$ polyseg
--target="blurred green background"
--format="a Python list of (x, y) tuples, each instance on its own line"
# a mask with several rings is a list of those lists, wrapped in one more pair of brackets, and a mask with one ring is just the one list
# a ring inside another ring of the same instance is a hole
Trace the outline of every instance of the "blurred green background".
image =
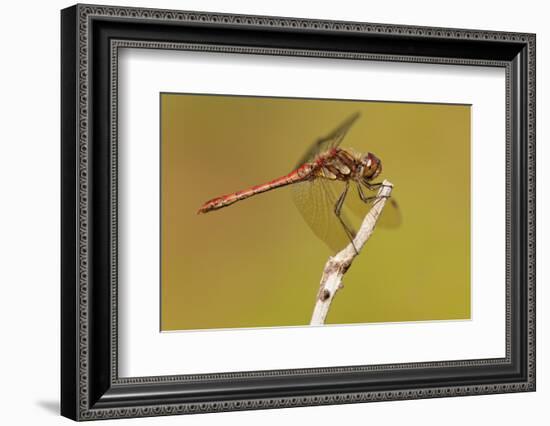
[(327, 323), (352, 323), (466, 319), (470, 317), (470, 106), (464, 105), (430, 104), (173, 94), (162, 93), (161, 101), (161, 330), (309, 325), (324, 264), (332, 251), (312, 233), (293, 204), (289, 186), (267, 192), (205, 215), (196, 215), (198, 208), (211, 198), (260, 184), (292, 171), (297, 161), (316, 139), (329, 133), (354, 112), (362, 113), (341, 145), (362, 152), (373, 151), (383, 162), (383, 173), (377, 181), (387, 177), (394, 185), (393, 195), (399, 204), (402, 216), (401, 227), (387, 230), (379, 226), (344, 278), (345, 287), (336, 297), (328, 317)]

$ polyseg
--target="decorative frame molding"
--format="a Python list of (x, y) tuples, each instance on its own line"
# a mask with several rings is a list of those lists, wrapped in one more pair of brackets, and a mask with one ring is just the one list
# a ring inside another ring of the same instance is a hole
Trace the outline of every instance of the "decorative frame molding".
[[(62, 414), (76, 420), (83, 420), (313, 405), (526, 391), (535, 391), (535, 35), (517, 33), (254, 16), (83, 5), (77, 5), (62, 11), (62, 353)], [(117, 165), (118, 49), (123, 47), (209, 51), (248, 54), (307, 56), (378, 61), (416, 62), (503, 67), (506, 71), (506, 198), (506, 358), (439, 362), (196, 375), (125, 378), (118, 378), (117, 277)], [(248, 29), (257, 35), (270, 30), (280, 35), (282, 46), (224, 45), (207, 40), (198, 41), (194, 29), (221, 28), (246, 43)], [(332, 41), (336, 49), (299, 45), (300, 34), (315, 33)], [(405, 380), (407, 371), (427, 371), (435, 386), (417, 386)], [(375, 379), (360, 382), (381, 372), (391, 376), (394, 381), (377, 388)], [(350, 380), (340, 391), (325, 391), (335, 376)], [(453, 384), (452, 371), (460, 371), (472, 383), (465, 385)], [(231, 393), (223, 387), (235, 379), (246, 382), (240, 391)], [(296, 390), (304, 376), (317, 383), (311, 390)], [(177, 39), (168, 27), (189, 30), (188, 40)], [(418, 45), (419, 55), (406, 55), (398, 50), (402, 46)], [(139, 39), (140, 31), (158, 34), (158, 41)], [(138, 23), (141, 29), (131, 32), (124, 29), (127, 23)], [(181, 397), (167, 397), (168, 391), (181, 390)], [(356, 40), (367, 41), (358, 51)], [(474, 372), (487, 372), (487, 378)], [(335, 38), (344, 35), (344, 43)], [(398, 46), (388, 48), (390, 41)]]

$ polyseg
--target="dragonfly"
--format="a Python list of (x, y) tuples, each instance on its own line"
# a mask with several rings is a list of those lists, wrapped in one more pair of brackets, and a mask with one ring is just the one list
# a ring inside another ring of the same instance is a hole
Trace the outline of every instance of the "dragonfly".
[[(211, 199), (203, 204), (197, 213), (202, 214), (227, 207), (237, 202), (268, 191), (291, 185), (294, 203), (304, 219), (316, 236), (323, 241), (334, 251), (340, 250), (349, 242), (353, 243), (356, 231), (352, 222), (348, 219), (347, 211), (352, 212), (361, 220), (379, 198), (375, 191), (383, 185), (373, 181), (382, 173), (382, 163), (379, 157), (372, 153), (361, 154), (350, 148), (339, 147), (350, 129), (360, 116), (358, 112), (349, 117), (334, 130), (327, 135), (318, 139), (298, 162), (292, 172), (262, 184)], [(397, 202), (390, 197), (378, 222), (380, 226), (392, 228), (400, 225), (401, 217)], [(354, 186), (357, 196), (351, 201), (350, 188)]]

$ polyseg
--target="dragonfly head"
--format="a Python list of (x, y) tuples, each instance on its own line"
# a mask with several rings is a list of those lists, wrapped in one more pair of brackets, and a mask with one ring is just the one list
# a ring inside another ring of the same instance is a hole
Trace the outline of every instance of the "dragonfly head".
[(363, 170), (363, 178), (369, 181), (375, 179), (382, 171), (382, 164), (380, 159), (373, 154), (369, 152), (362, 158)]

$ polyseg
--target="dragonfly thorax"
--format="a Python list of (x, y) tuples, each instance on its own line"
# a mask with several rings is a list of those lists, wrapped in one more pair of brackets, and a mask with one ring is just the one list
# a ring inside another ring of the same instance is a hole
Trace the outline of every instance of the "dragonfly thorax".
[(374, 179), (381, 173), (382, 167), (380, 159), (370, 152), (365, 155), (358, 154), (348, 149), (335, 148), (320, 155), (316, 161), (317, 169), (317, 176), (331, 180), (338, 180), (345, 181), (349, 180), (362, 181), (370, 181)]

